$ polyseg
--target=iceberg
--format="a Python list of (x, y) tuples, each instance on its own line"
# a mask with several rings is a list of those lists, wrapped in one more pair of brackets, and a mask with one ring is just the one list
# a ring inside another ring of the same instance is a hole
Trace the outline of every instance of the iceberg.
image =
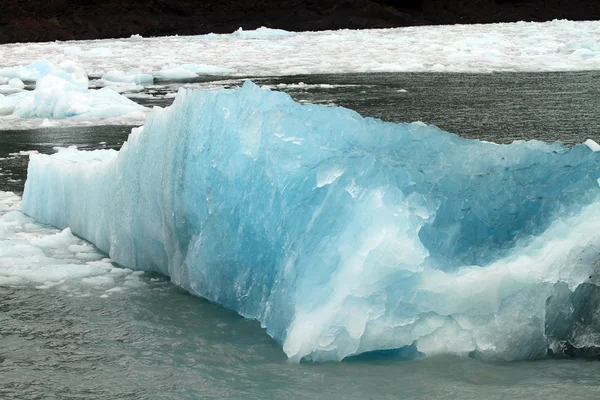
[(45, 59), (41, 59), (31, 63), (31, 64), (24, 66), (8, 67), (0, 68), (0, 78), (3, 77), (11, 79), (19, 79), (23, 81), (35, 82), (42, 77), (47, 75), (56, 67), (51, 62)]
[[(89, 83), (86, 71), (70, 61), (65, 61), (58, 67), (51, 66), (50, 71), (45, 71), (45, 75), (37, 80), (35, 91), (21, 91), (20, 87), (18, 93), (0, 98), (0, 115), (10, 115), (14, 118), (54, 118), (58, 119), (71, 117), (88, 118), (102, 118), (129, 115), (133, 118), (139, 118), (147, 109), (130, 100), (109, 88), (94, 90), (88, 88)], [(13, 87), (19, 86), (20, 79), (15, 78), (11, 79)]]
[(290, 360), (337, 361), (357, 355), (393, 351), (409, 357), (447, 353), (502, 360), (533, 359), (578, 343), (594, 347), (576, 333), (591, 330), (577, 327), (585, 310), (582, 287), (592, 286), (600, 250), (599, 153), (589, 148), (592, 141), (568, 149), (559, 143), (521, 141), (506, 145), (464, 139), (423, 123), (392, 124), (361, 116), (346, 108), (296, 104), (286, 93), (268, 91), (247, 81), (241, 89), (210, 91), (181, 89), (172, 107), (150, 111), (142, 128), (135, 128), (120, 151), (63, 149), (53, 155), (31, 154), (23, 199), (23, 211), (38, 221), (71, 231), (93, 243), (123, 267), (163, 273), (184, 289), (257, 320), (282, 347)]

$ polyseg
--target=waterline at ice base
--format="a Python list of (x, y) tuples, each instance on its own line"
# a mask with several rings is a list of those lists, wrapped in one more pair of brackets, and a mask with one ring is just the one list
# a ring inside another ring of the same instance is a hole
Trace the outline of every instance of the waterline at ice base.
[(188, 291), (259, 321), (292, 360), (337, 361), (357, 355), (383, 352), (409, 358), (449, 353), (488, 359), (513, 360), (543, 358), (548, 354), (589, 355), (600, 347), (599, 291), (595, 281), (600, 251), (600, 186), (600, 146), (591, 141), (572, 147), (533, 141), (504, 145), (464, 139), (423, 123), (395, 124), (363, 117), (345, 108), (296, 104), (287, 94), (266, 90), (248, 82), (239, 90), (180, 90), (173, 106), (151, 111), (143, 128), (135, 129), (121, 150), (79, 151), (70, 147), (51, 155), (31, 154), (22, 210), (39, 221), (61, 228), (70, 227), (73, 233), (87, 239), (124, 267), (160, 272)]

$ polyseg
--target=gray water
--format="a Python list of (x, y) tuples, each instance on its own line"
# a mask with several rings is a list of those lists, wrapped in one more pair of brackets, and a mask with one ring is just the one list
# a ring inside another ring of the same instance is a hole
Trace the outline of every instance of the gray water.
[(245, 320), (234, 313), (184, 293), (163, 279), (153, 281), (146, 277), (147, 284), (134, 293), (117, 294), (103, 300), (96, 296), (70, 297), (58, 290), (49, 290), (0, 288), (0, 399), (338, 399), (465, 398), (499, 399), (508, 397), (549, 399), (576, 398), (597, 398), (600, 394), (600, 363), (577, 360), (548, 360), (532, 362), (486, 363), (472, 359), (446, 356), (413, 361), (378, 358), (322, 364), (307, 363), (289, 364), (280, 347), (269, 338), (255, 321)]
[[(482, 362), (474, 359), (444, 356), (409, 362), (383, 356), (350, 360), (339, 363), (289, 363), (279, 345), (266, 335), (257, 322), (246, 320), (234, 313), (181, 291), (164, 278), (145, 274), (139, 287), (101, 299), (93, 287), (78, 295), (58, 288), (0, 287), (0, 399), (276, 399), (519, 398), (598, 398), (600, 394), (600, 363), (578, 360), (545, 360), (526, 362)], [(589, 137), (598, 141), (600, 74), (592, 72), (556, 74), (502, 74), (476, 75), (396, 74), (289, 77), (264, 80), (260, 83), (350, 84), (355, 85), (322, 89), (287, 89), (297, 101), (349, 106), (364, 115), (397, 121), (423, 120), (466, 137), (503, 142), (530, 138), (574, 144)], [(0, 132), (0, 159), (0, 190), (21, 191), (26, 177), (27, 156), (8, 156), (19, 151), (34, 150), (50, 154), (54, 146), (77, 145), (81, 148), (119, 148), (129, 132), (129, 127), (106, 126)], [(159, 89), (170, 93), (181, 85), (169, 84)], [(149, 101), (167, 105), (168, 98)]]

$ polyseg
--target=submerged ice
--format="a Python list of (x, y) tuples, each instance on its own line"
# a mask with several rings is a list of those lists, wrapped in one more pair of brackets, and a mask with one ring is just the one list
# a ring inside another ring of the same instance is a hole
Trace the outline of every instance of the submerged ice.
[(63, 149), (54, 155), (31, 154), (22, 210), (41, 222), (65, 228), (95, 244), (123, 266), (163, 273), (187, 290), (259, 321), (281, 345), (291, 360), (337, 360), (367, 352), (405, 348), (404, 354), (470, 354), (485, 358), (524, 359), (539, 357), (577, 338), (592, 346), (593, 340), (579, 337), (573, 309), (581, 286), (592, 284), (600, 247), (598, 185), (600, 156), (591, 142), (571, 148), (534, 141), (503, 145), (463, 139), (422, 123), (394, 124), (364, 117), (344, 108), (296, 104), (288, 95), (262, 89), (249, 82), (237, 91), (180, 91), (172, 107), (152, 110), (143, 128), (135, 129), (120, 151)]

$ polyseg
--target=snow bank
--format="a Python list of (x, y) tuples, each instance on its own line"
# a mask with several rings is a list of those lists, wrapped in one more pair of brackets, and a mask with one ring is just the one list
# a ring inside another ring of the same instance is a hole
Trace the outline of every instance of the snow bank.
[(99, 150), (87, 152), (70, 149), (51, 155), (31, 154), (22, 210), (41, 222), (65, 228), (91, 241), (118, 263), (127, 267), (161, 272), (187, 290), (259, 321), (280, 344), (291, 360), (339, 360), (356, 354), (393, 349), (413, 349), (409, 354), (472, 354), (483, 358), (524, 359), (543, 357), (556, 340), (564, 340), (565, 333), (556, 334), (556, 322), (545, 316), (569, 308), (566, 299), (592, 275), (600, 250), (599, 155), (584, 144), (571, 148), (534, 141), (503, 145), (463, 139), (422, 123), (394, 124), (366, 118), (344, 108), (297, 104), (287, 95), (246, 84), (240, 90), (204, 91), (181, 90), (172, 107), (151, 111), (143, 129), (135, 129), (120, 151)]

